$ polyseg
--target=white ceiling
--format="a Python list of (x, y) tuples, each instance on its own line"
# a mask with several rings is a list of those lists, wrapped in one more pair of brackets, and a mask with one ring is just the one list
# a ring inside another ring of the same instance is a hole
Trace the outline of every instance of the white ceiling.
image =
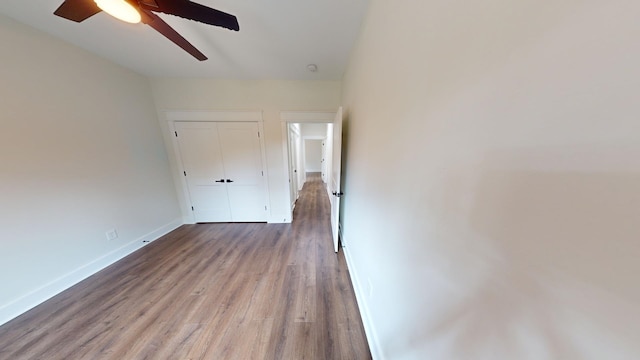
[[(0, 12), (21, 22), (69, 42), (139, 73), (153, 77), (203, 77), (237, 79), (339, 80), (344, 72), (351, 49), (359, 32), (361, 21), (370, 0), (195, 0), (199, 3), (237, 16), (240, 26), (240, 33), (164, 14), (159, 15), (210, 59), (203, 62), (198, 61), (148, 26), (141, 24), (132, 25), (121, 22), (102, 12), (79, 24), (53, 15), (53, 11), (61, 4), (63, 0), (0, 0)], [(318, 73), (308, 72), (307, 65), (311, 63), (318, 64)]]

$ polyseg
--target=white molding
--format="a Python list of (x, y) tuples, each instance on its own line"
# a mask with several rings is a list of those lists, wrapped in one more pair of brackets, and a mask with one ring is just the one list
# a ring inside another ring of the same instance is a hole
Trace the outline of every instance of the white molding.
[(167, 110), (165, 112), (167, 121), (197, 121), (220, 122), (231, 122), (235, 121), (242, 122), (259, 122), (263, 121), (263, 116), (262, 111), (189, 111), (181, 110), (175, 111)]
[(40, 287), (6, 304), (0, 306), (0, 325), (5, 323), (22, 314), (82, 281), (154, 241), (174, 230), (183, 224), (180, 218), (174, 220), (120, 247)]
[(361, 286), (362, 282), (360, 281), (351, 256), (347, 248), (343, 247), (342, 249), (344, 253), (351, 280), (354, 290), (358, 307), (360, 312), (367, 340), (373, 360), (385, 360), (377, 334), (374, 327), (371, 315), (364, 296), (363, 287)]
[[(291, 132), (299, 136), (301, 136), (301, 132), (300, 127), (298, 123), (287, 123), (289, 124), (289, 128)], [(282, 122), (283, 124), (287, 122)]]
[(335, 111), (330, 112), (322, 111), (308, 112), (310, 111), (280, 111), (280, 117), (281, 121), (291, 123), (333, 123), (336, 115)]

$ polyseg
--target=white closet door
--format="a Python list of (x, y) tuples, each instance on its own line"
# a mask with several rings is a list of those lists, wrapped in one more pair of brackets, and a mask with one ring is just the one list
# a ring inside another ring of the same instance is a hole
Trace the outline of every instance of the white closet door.
[(258, 124), (253, 122), (176, 122), (175, 127), (177, 132), (181, 158), (184, 167), (187, 185), (195, 222), (263, 222), (267, 219), (266, 195)]
[(227, 182), (226, 183), (233, 222), (245, 222), (266, 221), (267, 210), (261, 149), (257, 123), (218, 123), (218, 130)]
[(175, 125), (178, 136), (181, 158), (184, 168), (190, 197), (196, 222), (228, 222), (232, 220), (225, 180), (225, 174), (222, 155), (216, 122), (176, 122)]

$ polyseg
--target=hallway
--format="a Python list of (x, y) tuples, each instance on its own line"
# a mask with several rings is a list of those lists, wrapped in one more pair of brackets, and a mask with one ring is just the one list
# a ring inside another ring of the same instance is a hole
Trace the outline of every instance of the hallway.
[(329, 359), (371, 359), (343, 254), (333, 252), (329, 218), (329, 201), (320, 176), (311, 176), (305, 185), (298, 200), (292, 224), (200, 224), (183, 226), (8, 323), (0, 327), (0, 358), (13, 359)]

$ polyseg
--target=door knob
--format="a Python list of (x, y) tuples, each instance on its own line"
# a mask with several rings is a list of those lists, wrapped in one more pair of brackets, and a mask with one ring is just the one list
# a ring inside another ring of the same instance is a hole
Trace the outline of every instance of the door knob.
[(230, 179), (226, 179), (227, 184), (228, 183), (230, 183), (234, 182), (234, 181)]
[(339, 192), (339, 193), (335, 191), (331, 193), (333, 194), (333, 195), (337, 197), (340, 197), (344, 195), (344, 193), (343, 192)]
[(219, 179), (221, 180), (215, 180), (216, 183), (223, 183), (226, 181), (223, 179)]

